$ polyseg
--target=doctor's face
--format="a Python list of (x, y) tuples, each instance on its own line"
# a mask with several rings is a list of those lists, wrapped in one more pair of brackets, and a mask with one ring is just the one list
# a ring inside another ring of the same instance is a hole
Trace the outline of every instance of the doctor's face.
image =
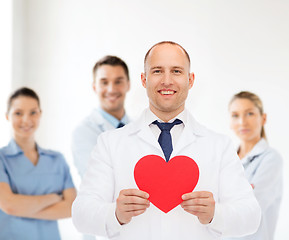
[(114, 116), (117, 113), (124, 110), (124, 103), (126, 94), (130, 87), (130, 83), (126, 74), (122, 66), (113, 66), (105, 64), (100, 66), (97, 70), (95, 80), (93, 87), (94, 91), (97, 93), (99, 100), (101, 108), (107, 112)]
[(266, 121), (266, 114), (261, 114), (260, 111), (254, 104), (251, 100), (247, 99), (240, 98), (235, 100), (229, 105), (229, 110), (231, 117), (230, 124), (231, 128), (240, 139), (241, 141), (246, 142), (258, 142), (261, 138), (261, 131)]
[(12, 101), (11, 106), (8, 113), (7, 113), (6, 117), (11, 123), (12, 129), (13, 131), (13, 135), (15, 139), (19, 138), (23, 139), (30, 138), (34, 138), (34, 134), (37, 129), (39, 125), (41, 115), (41, 111), (37, 100), (31, 97), (23, 96), (19, 96)]
[(154, 47), (149, 54), (145, 66), (145, 73), (142, 73), (142, 85), (146, 88), (149, 101), (150, 110), (155, 113), (159, 117), (169, 114), (172, 118), (184, 110), (185, 102), (189, 90), (192, 86), (194, 81), (194, 74), (189, 72), (189, 61), (184, 51), (179, 46), (171, 44), (165, 43)]

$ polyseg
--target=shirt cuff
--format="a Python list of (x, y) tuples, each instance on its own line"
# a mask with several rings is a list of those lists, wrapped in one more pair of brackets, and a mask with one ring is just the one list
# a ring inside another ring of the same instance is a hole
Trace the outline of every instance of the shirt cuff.
[(109, 208), (108, 211), (106, 219), (106, 229), (108, 237), (113, 237), (119, 234), (121, 229), (121, 226), (116, 217), (115, 212), (116, 207), (116, 203), (112, 203)]

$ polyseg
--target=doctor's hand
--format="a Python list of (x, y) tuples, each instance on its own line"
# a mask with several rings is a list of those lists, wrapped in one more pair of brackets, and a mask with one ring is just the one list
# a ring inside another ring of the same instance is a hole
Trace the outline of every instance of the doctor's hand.
[(215, 206), (215, 201), (211, 192), (203, 191), (195, 191), (197, 192), (193, 192), (182, 195), (183, 202), (181, 203), (181, 207), (186, 211), (198, 217), (199, 221), (203, 224), (207, 224), (211, 222), (214, 216)]
[(116, 201), (116, 212), (115, 212), (117, 219), (121, 225), (127, 223), (131, 221), (132, 217), (137, 216), (145, 212), (145, 211), (150, 205), (148, 198), (149, 198), (149, 194), (143, 191), (136, 189), (125, 189), (121, 191), (120, 191), (119, 195)]

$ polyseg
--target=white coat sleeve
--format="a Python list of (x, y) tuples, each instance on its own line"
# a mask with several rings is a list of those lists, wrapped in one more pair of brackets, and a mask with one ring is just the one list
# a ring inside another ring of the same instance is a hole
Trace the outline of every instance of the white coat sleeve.
[(117, 234), (120, 230), (121, 226), (118, 222), (115, 216), (115, 203), (113, 203), (114, 189), (114, 181), (113, 168), (109, 154), (108, 144), (106, 145), (104, 140), (107, 133), (103, 133), (99, 137), (96, 145), (92, 152), (88, 169), (84, 176), (79, 192), (72, 206), (72, 220), (76, 228), (83, 233), (111, 237)]
[(220, 169), (219, 170), (219, 192), (218, 199), (216, 199), (215, 213), (212, 222), (208, 225), (209, 229), (220, 234), (224, 237), (240, 237), (246, 235), (252, 234), (256, 232), (260, 223), (261, 215), (260, 207), (253, 193), (252, 187), (251, 187), (244, 174), (244, 170), (235, 150), (230, 140), (228, 140), (223, 150)]
[(88, 165), (89, 160), (91, 155), (91, 153), (97, 142), (97, 137), (101, 134), (101, 130), (97, 131), (97, 129), (93, 129), (85, 122), (84, 121), (81, 125), (77, 126), (75, 130), (73, 131), (72, 138), (71, 146), (72, 150), (73, 160), (76, 167), (80, 176), (83, 177)]

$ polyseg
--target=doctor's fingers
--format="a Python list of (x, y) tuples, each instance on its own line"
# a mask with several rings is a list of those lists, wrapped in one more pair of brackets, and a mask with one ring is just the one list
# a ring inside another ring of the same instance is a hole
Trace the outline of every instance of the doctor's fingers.
[(186, 211), (188, 211), (194, 214), (195, 215), (199, 213), (207, 213), (213, 211), (211, 210), (215, 208), (210, 206), (206, 206), (198, 205), (199, 206), (193, 205), (185, 205), (187, 206), (182, 206), (182, 208)]
[(138, 204), (145, 205), (149, 204), (149, 200), (136, 196), (127, 196), (121, 195), (123, 196), (119, 196), (117, 200), (117, 204)]
[(120, 210), (121, 210), (125, 212), (129, 212), (140, 211), (145, 210), (151, 205), (147, 204), (146, 205), (134, 204), (126, 204), (128, 205), (124, 205), (120, 206)]
[(149, 198), (149, 194), (145, 192), (138, 189), (124, 189), (120, 191), (119, 196), (137, 196), (141, 198), (147, 199)]
[(185, 210), (185, 211), (194, 215), (197, 216), (200, 222), (200, 223), (205, 224), (207, 224), (211, 222), (214, 216), (214, 210), (213, 210), (206, 212), (197, 211), (191, 210), (186, 209), (188, 210), (183, 209)]
[(213, 198), (213, 194), (211, 192), (205, 191), (195, 191), (197, 192), (193, 192), (187, 193), (182, 195), (182, 199), (185, 200), (192, 199), (207, 198)]
[(181, 204), (182, 207), (191, 206), (213, 206), (215, 205), (215, 201), (214, 198), (210, 197), (206, 197), (208, 198), (196, 198), (192, 199), (184, 200)]

